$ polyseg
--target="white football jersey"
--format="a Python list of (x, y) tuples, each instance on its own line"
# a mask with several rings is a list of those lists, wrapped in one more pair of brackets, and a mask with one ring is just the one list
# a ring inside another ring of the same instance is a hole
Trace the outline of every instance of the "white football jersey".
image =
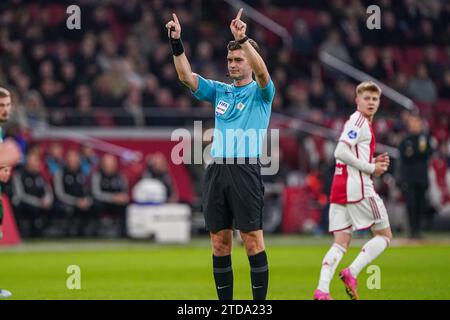
[[(340, 204), (357, 203), (367, 197), (372, 197), (376, 194), (371, 176), (336, 159), (336, 168), (331, 190), (330, 202)], [(338, 142), (344, 142), (349, 148), (348, 152), (352, 152), (356, 157), (368, 163), (372, 163), (376, 142), (371, 125), (361, 112), (357, 111), (350, 116), (349, 120), (345, 124)]]

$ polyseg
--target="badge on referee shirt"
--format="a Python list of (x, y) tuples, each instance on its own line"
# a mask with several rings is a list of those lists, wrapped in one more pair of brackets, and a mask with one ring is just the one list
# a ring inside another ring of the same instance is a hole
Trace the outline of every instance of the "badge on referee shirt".
[(244, 109), (245, 105), (241, 102), (237, 105), (237, 109), (240, 111), (242, 111)]
[(229, 103), (223, 102), (225, 101), (220, 100), (217, 105), (215, 110), (216, 114), (220, 114), (223, 115), (227, 110), (229, 106)]

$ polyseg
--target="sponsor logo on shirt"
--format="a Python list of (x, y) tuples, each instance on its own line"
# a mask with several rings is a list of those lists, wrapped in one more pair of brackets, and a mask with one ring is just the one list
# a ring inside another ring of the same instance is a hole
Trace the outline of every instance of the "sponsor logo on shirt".
[(237, 105), (237, 109), (240, 111), (242, 111), (245, 107), (245, 105), (241, 102)]
[(218, 114), (223, 115), (227, 110), (229, 106), (229, 103), (223, 102), (225, 101), (220, 100), (217, 105), (215, 110), (216, 114)]
[(348, 137), (351, 139), (355, 139), (357, 136), (357, 132), (353, 130), (350, 130), (348, 133)]

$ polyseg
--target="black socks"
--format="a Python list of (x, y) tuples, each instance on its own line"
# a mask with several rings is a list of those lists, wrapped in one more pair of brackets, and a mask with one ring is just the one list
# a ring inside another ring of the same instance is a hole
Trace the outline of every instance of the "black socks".
[(255, 255), (248, 257), (251, 269), (251, 278), (253, 297), (254, 300), (265, 300), (266, 298), (268, 286), (268, 262), (266, 253), (267, 252), (263, 251)]
[(213, 255), (213, 270), (216, 287), (217, 292), (219, 300), (233, 300), (233, 273), (232, 268), (231, 255), (219, 257)]
[[(220, 300), (233, 300), (233, 273), (232, 268), (231, 255), (219, 257), (213, 255), (213, 272), (219, 301)], [(265, 300), (266, 298), (268, 287), (268, 262), (266, 252), (263, 251), (255, 255), (248, 257), (251, 269), (251, 280), (253, 296), (253, 300)]]

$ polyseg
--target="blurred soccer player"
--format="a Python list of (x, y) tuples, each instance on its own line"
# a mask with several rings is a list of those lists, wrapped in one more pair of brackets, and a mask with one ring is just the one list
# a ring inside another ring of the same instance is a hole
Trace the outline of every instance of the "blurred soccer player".
[(379, 177), (388, 169), (390, 162), (389, 156), (385, 153), (373, 159), (376, 141), (372, 129), (373, 118), (379, 108), (381, 92), (379, 86), (367, 80), (356, 87), (356, 97), (357, 111), (351, 115), (345, 125), (335, 150), (336, 166), (330, 197), (329, 226), (329, 231), (334, 234), (334, 243), (325, 256), (323, 260), (318, 288), (314, 293), (314, 300), (331, 300), (329, 289), (330, 282), (338, 265), (349, 246), (352, 236), (352, 230), (360, 230), (371, 229), (374, 237), (365, 244), (360, 253), (350, 266), (340, 272), (340, 276), (351, 299), (357, 300), (357, 277), (361, 270), (380, 255), (389, 245), (392, 235), (386, 210), (382, 200), (374, 189), (372, 175)]
[[(11, 141), (6, 141), (0, 145), (0, 182), (6, 182), (9, 180), (11, 172), (11, 167), (18, 163), (21, 155), (19, 148), (15, 142)], [(5, 89), (0, 87), (0, 125), (8, 121), (11, 111), (12, 106), (11, 95), (9, 91)], [(2, 203), (0, 198), (0, 239), (2, 239), (3, 235), (2, 229), (3, 211)], [(0, 298), (6, 298), (11, 296), (11, 292), (0, 288)], [(0, 142), (2, 139), (1, 128), (0, 130)], [(0, 191), (0, 195), (1, 197), (1, 189)]]
[[(166, 25), (171, 43), (176, 70), (181, 81), (190, 88), (197, 99), (211, 102), (215, 109), (215, 131), (211, 154), (214, 160), (208, 167), (205, 177), (203, 196), (203, 207), (207, 229), (210, 231), (213, 253), (213, 272), (219, 300), (229, 300), (233, 298), (233, 276), (231, 255), (233, 234), (233, 226), (239, 230), (247, 253), (251, 269), (251, 280), (254, 300), (265, 300), (268, 286), (268, 262), (263, 238), (262, 217), (264, 187), (261, 178), (261, 168), (259, 162), (255, 161), (262, 153), (262, 141), (246, 141), (245, 133), (230, 141), (223, 142), (221, 138), (226, 136), (227, 130), (246, 132), (251, 130), (266, 132), (269, 122), (275, 89), (265, 64), (259, 53), (258, 44), (246, 36), (246, 24), (240, 19), (243, 9), (240, 9), (236, 17), (229, 25), (235, 40), (228, 43), (228, 53), (227, 57), (229, 77), (233, 80), (232, 85), (206, 79), (192, 72), (181, 42), (181, 27), (176, 14)], [(251, 77), (254, 72), (256, 81)]]

